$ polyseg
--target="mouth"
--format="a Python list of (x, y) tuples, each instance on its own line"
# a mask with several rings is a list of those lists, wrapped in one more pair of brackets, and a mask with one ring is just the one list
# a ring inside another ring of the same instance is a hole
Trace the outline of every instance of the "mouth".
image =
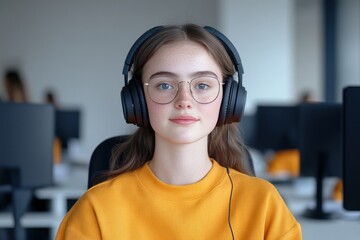
[(189, 116), (176, 116), (178, 117), (174, 117), (170, 119), (171, 122), (182, 125), (188, 125), (196, 122), (200, 120), (199, 119)]

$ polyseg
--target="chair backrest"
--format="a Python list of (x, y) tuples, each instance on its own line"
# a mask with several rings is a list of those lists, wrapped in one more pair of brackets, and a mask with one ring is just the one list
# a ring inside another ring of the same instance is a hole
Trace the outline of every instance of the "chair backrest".
[[(127, 139), (129, 135), (123, 135), (111, 137), (101, 142), (95, 149), (92, 154), (90, 161), (88, 179), (88, 188), (90, 188), (100, 182), (101, 182), (101, 175), (109, 170), (110, 164), (110, 160), (112, 153), (113, 148), (118, 144), (123, 143)], [(255, 172), (252, 158), (248, 150), (246, 149), (248, 157), (248, 161), (245, 166), (249, 169), (250, 173), (255, 176)]]
[(92, 154), (90, 161), (88, 177), (88, 188), (89, 188), (98, 183), (99, 179), (103, 173), (109, 170), (110, 168), (110, 161), (112, 153), (113, 148), (118, 144), (122, 143), (127, 139), (128, 135), (121, 135), (119, 136), (114, 136), (104, 140), (96, 147)]

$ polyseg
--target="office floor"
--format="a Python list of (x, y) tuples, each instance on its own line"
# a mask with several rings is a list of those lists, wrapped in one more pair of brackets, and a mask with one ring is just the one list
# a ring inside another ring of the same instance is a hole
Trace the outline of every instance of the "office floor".
[(356, 221), (352, 220), (353, 221), (343, 220), (326, 220), (328, 221), (322, 220), (314, 220), (299, 218), (298, 219), (302, 227), (303, 235), (303, 240), (358, 240), (360, 237), (360, 218)]

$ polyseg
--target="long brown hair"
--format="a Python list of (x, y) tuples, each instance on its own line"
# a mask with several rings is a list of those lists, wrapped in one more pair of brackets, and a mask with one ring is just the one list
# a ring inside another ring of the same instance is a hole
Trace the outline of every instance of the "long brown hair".
[[(182, 41), (186, 39), (197, 43), (205, 47), (214, 58), (222, 70), (224, 80), (228, 76), (232, 76), (235, 72), (233, 64), (223, 45), (214, 36), (198, 25), (190, 24), (176, 26), (166, 26), (143, 43), (134, 57), (132, 69), (133, 78), (141, 81), (143, 67), (161, 46), (172, 43)], [(248, 156), (236, 124), (227, 124), (227, 125), (215, 127), (208, 137), (208, 149), (209, 157), (213, 158), (221, 165), (225, 167), (230, 167), (246, 174), (252, 175), (251, 171), (248, 164)], [(123, 143), (114, 148), (110, 166), (111, 170), (107, 173), (107, 177), (110, 178), (122, 173), (137, 169), (142, 166), (153, 157), (155, 145), (155, 131), (151, 128), (140, 128)]]

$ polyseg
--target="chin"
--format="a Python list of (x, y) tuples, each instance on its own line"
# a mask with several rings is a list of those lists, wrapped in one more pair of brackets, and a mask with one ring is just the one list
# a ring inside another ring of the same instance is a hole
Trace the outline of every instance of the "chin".
[(180, 135), (172, 136), (167, 138), (168, 141), (177, 144), (188, 144), (199, 143), (203, 141), (207, 143), (208, 134), (194, 135), (196, 134), (186, 134), (184, 135)]

